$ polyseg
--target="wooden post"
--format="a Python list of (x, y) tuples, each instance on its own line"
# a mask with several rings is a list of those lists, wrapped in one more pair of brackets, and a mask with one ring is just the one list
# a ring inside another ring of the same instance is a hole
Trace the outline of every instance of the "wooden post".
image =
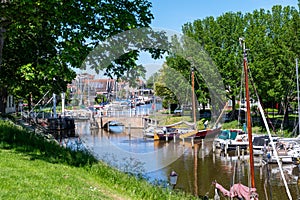
[(202, 145), (201, 143), (202, 147), (201, 145), (202, 149), (204, 149), (204, 139), (202, 139), (201, 141)]
[(259, 157), (260, 161), (259, 159), (260, 164), (259, 164), (261, 168), (262, 166), (262, 155), (260, 155)]
[(128, 127), (128, 133), (130, 139), (131, 136), (131, 124), (129, 122)]
[(192, 148), (194, 148), (194, 138), (193, 136), (191, 142), (192, 144)]
[(244, 149), (242, 149), (242, 159), (244, 162)]
[(238, 159), (240, 159), (240, 146), (237, 146)]
[(183, 146), (185, 146), (185, 138), (183, 136), (182, 141), (183, 139)]

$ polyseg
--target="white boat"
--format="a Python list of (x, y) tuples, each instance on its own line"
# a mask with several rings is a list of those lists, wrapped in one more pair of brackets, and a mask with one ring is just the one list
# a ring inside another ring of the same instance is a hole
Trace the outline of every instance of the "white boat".
[[(278, 140), (276, 144), (276, 149), (278, 156), (279, 159), (282, 164), (288, 164), (295, 163), (295, 162), (300, 156), (300, 140), (296, 138), (282, 138)], [(276, 163), (277, 161), (275, 156), (274, 155), (274, 151), (273, 149), (268, 147), (267, 152), (266, 161), (269, 163)]]
[(163, 134), (163, 132), (162, 128), (158, 128), (150, 126), (149, 128), (148, 126), (148, 128), (144, 130), (144, 137), (149, 138), (154, 138), (154, 135), (158, 133), (161, 134)]
[[(268, 135), (255, 135), (253, 138), (253, 155), (257, 156), (266, 154), (267, 148), (269, 146), (270, 142), (270, 140)], [(277, 143), (280, 138), (280, 137), (275, 136), (273, 137), (272, 138), (273, 142)]]
[(246, 150), (249, 144), (248, 141), (248, 135), (241, 129), (231, 129), (229, 130), (222, 130), (218, 136), (218, 137), (214, 139), (214, 143), (217, 148), (219, 148), (224, 151), (227, 150), (236, 150), (238, 146), (240, 149), (244, 149)]
[(107, 130), (110, 132), (115, 133), (120, 133), (124, 132), (124, 125), (122, 123), (115, 121), (112, 121), (108, 122)]

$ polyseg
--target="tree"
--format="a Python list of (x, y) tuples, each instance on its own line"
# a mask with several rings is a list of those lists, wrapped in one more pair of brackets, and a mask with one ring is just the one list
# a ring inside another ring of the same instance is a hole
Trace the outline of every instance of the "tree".
[[(3, 43), (3, 50), (0, 55), (0, 61), (2, 56), (0, 83), (0, 94), (1, 98), (0, 107), (0, 112), (4, 113), (4, 107), (6, 96), (8, 92), (24, 98), (31, 92), (34, 98), (40, 97), (46, 91), (58, 92), (66, 90), (66, 85), (74, 78), (75, 74), (69, 67), (80, 68), (83, 62), (91, 50), (101, 42), (112, 36), (127, 30), (143, 27), (148, 27), (153, 17), (150, 11), (151, 3), (146, 0), (125, 1), (111, 0), (91, 1), (87, 0), (71, 1), (28, 1), (16, 0), (4, 1), (2, 0), (1, 11), (2, 9), (0, 25), (0, 50)], [(107, 71), (107, 75), (115, 74), (119, 77), (125, 71), (130, 71), (132, 65), (138, 56), (140, 50), (134, 50), (123, 55), (110, 64)], [(154, 58), (160, 57), (161, 49), (146, 49), (151, 52)], [(7, 30), (4, 34), (2, 30)]]
[[(194, 77), (194, 89), (196, 97), (196, 105), (200, 102), (203, 106), (203, 109), (205, 109), (205, 105), (209, 102), (214, 107), (211, 107), (213, 112), (214, 118), (219, 117), (219, 111), (223, 108), (225, 103), (224, 92), (224, 88), (220, 74), (218, 70), (201, 42), (202, 40), (199, 34), (201, 33), (196, 32), (193, 28), (187, 25), (184, 30), (189, 33), (180, 38), (176, 37), (176, 36), (172, 38), (172, 47), (167, 58), (167, 65), (174, 69), (183, 76), (185, 81), (188, 85), (186, 91), (190, 92), (181, 92), (188, 95), (185, 98), (189, 100), (184, 103), (189, 102), (191, 105), (193, 95), (191, 90), (192, 88), (192, 78), (191, 76), (193, 71)], [(202, 30), (200, 25), (197, 30)], [(174, 81), (175, 79), (174, 77), (173, 79), (173, 83), (178, 83)], [(195, 32), (195, 35), (191, 34)]]
[(146, 82), (147, 88), (150, 88), (154, 90), (155, 88), (155, 83), (157, 79), (158, 81), (159, 74), (160, 73), (156, 72), (150, 76), (147, 80)]
[(259, 95), (262, 101), (266, 103), (273, 102), (281, 102), (284, 115), (283, 123), (288, 124), (288, 109), (290, 102), (295, 98), (295, 59), (299, 53), (299, 44), (297, 44), (299, 36), (299, 13), (295, 8), (278, 6), (274, 6), (271, 11), (264, 12), (264, 10), (254, 11), (252, 15), (247, 17), (248, 22), (246, 32), (248, 43), (248, 47), (250, 48), (249, 59), (249, 65), (251, 69), (254, 81), (256, 84)]
[(183, 33), (189, 37), (194, 38), (203, 48), (208, 54), (214, 63), (217, 67), (220, 74), (223, 80), (223, 83), (225, 87), (227, 97), (232, 100), (233, 104), (233, 109), (236, 107), (234, 106), (236, 97), (240, 92), (242, 67), (242, 58), (241, 49), (238, 42), (239, 37), (243, 36), (244, 24), (243, 17), (240, 12), (236, 13), (229, 12), (220, 16), (215, 19), (212, 17), (207, 17), (202, 20), (196, 20), (192, 23), (188, 23), (183, 26)]
[[(287, 122), (288, 118), (288, 114), (287, 110), (291, 100), (294, 98), (295, 82), (295, 59), (299, 53), (299, 11), (292, 7), (274, 6), (271, 11), (266, 11), (262, 9), (243, 15), (239, 12), (235, 13), (226, 13), (216, 18), (208, 17), (202, 20), (196, 20), (192, 23), (184, 24), (182, 28), (183, 34), (196, 40), (210, 56), (214, 63), (217, 65), (227, 92), (227, 96), (233, 101), (233, 110), (236, 97), (240, 92), (243, 86), (242, 75), (242, 49), (239, 45), (238, 41), (239, 37), (244, 37), (246, 42), (246, 47), (249, 49), (247, 54), (250, 71), (250, 79), (254, 83), (261, 101), (266, 103), (271, 102), (281, 102), (285, 114), (284, 121)], [(251, 98), (256, 98), (253, 87)]]

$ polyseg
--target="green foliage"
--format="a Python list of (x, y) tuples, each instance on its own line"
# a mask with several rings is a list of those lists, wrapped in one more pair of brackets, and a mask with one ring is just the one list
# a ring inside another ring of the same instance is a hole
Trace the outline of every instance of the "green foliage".
[[(168, 77), (168, 75), (166, 74), (168, 70), (166, 65), (163, 65), (163, 67), (157, 81), (154, 84), (155, 91), (155, 95), (159, 96), (163, 98), (163, 107), (166, 108), (167, 108), (169, 104), (177, 104), (179, 100), (178, 98), (172, 89), (172, 85), (174, 86), (174, 84), (167, 84), (169, 83), (166, 81), (172, 79), (173, 75), (172, 77)], [(177, 84), (176, 85), (177, 87)]]
[[(107, 96), (102, 94), (97, 94), (96, 99), (95, 97), (95, 102), (99, 104), (105, 102), (107, 102)], [(79, 104), (74, 104), (77, 105)]]
[[(87, 57), (92, 49), (96, 47), (105, 40), (119, 33), (132, 29), (144, 27), (149, 27), (153, 16), (150, 11), (151, 3), (146, 0), (132, 1), (104, 0), (100, 2), (96, 1), (89, 1), (85, 0), (60, 2), (51, 0), (49, 1), (25, 1), (16, 0), (12, 1), (4, 1), (1, 5), (2, 12), (0, 22), (0, 41), (5, 39), (4, 46), (0, 48), (0, 61), (1, 65), (0, 84), (0, 93), (1, 99), (6, 99), (7, 93), (14, 94), (17, 98), (30, 99), (29, 93), (33, 94), (33, 100), (38, 99), (48, 90), (57, 94), (66, 90), (67, 84), (71, 82), (75, 77), (75, 73), (70, 67), (77, 68), (81, 68), (83, 62)], [(116, 75), (117, 77), (130, 78), (144, 75), (144, 67), (136, 65), (135, 61), (138, 59), (139, 52), (143, 47), (135, 46), (138, 50), (134, 50), (124, 53), (124, 52), (113, 61), (110, 60), (106, 67), (106, 74), (109, 76)], [(142, 35), (149, 38), (146, 42), (135, 36), (132, 38), (126, 38), (139, 44), (144, 42), (148, 44), (148, 48), (143, 50), (150, 52), (153, 58), (159, 58), (164, 50), (153, 45), (153, 49), (150, 48), (152, 43), (157, 44), (157, 39), (166, 40), (161, 39), (163, 34), (150, 31)], [(119, 43), (131, 43), (123, 38), (118, 38), (120, 41), (113, 40), (114, 44), (111, 44), (113, 48)], [(4, 112), (4, 106), (0, 105), (0, 112)], [(96, 68), (101, 67), (97, 64), (93, 63), (88, 64), (95, 64)], [(103, 52), (103, 56), (107, 56), (107, 52)], [(99, 57), (95, 58), (91, 56), (94, 59), (102, 60)], [(0, 104), (6, 103), (1, 100)]]
[(207, 120), (203, 118), (204, 119), (202, 119), (198, 121), (197, 122), (196, 126), (198, 130), (203, 130), (204, 128), (204, 122)]
[(191, 117), (187, 116), (177, 117), (169, 115), (164, 116), (166, 117), (160, 119), (159, 121), (161, 125), (167, 125), (176, 123), (182, 121), (191, 121)]
[(236, 128), (240, 128), (243, 126), (236, 120), (234, 121), (233, 121), (226, 123), (222, 124), (222, 129), (231, 129)]
[(158, 81), (159, 74), (160, 73), (156, 72), (155, 73), (151, 75), (148, 79), (146, 83), (147, 87), (148, 88), (155, 89), (155, 83), (157, 79)]
[[(299, 54), (299, 28), (300, 18), (299, 12), (296, 8), (288, 6), (284, 7), (280, 6), (274, 6), (271, 10), (266, 11), (262, 9), (253, 11), (252, 13), (228, 12), (216, 18), (208, 17), (184, 24), (182, 30), (184, 35), (194, 39), (208, 53), (212, 60), (217, 66), (222, 78), (226, 91), (227, 97), (233, 101), (234, 107), (236, 97), (242, 92), (244, 79), (242, 72), (243, 60), (242, 48), (239, 45), (239, 38), (244, 36), (246, 44), (246, 48), (251, 50), (247, 52), (250, 79), (254, 84), (250, 84), (251, 93), (251, 97), (255, 99), (254, 86), (255, 86), (261, 101), (265, 103), (272, 102), (279, 102), (283, 104), (283, 108), (287, 110), (289, 103), (295, 98), (295, 60)], [(173, 61), (168, 63), (171, 67), (178, 68), (184, 66), (177, 61)], [(203, 97), (200, 93), (196, 93), (200, 102)], [(287, 120), (288, 111), (284, 119)], [(195, 57), (199, 59), (200, 55)], [(210, 88), (204, 82), (203, 84)]]

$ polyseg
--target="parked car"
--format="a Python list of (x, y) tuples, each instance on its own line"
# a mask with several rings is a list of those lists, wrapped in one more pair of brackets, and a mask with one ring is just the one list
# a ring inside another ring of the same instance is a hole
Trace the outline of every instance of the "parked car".
[(245, 122), (246, 120), (246, 111), (245, 111), (241, 109), (238, 110), (232, 111), (231, 111), (226, 114), (224, 118), (224, 122), (229, 122), (234, 120), (238, 120), (238, 118), (241, 122)]
[(176, 108), (173, 113), (175, 114), (173, 115), (180, 116), (183, 114), (183, 110), (180, 108)]

